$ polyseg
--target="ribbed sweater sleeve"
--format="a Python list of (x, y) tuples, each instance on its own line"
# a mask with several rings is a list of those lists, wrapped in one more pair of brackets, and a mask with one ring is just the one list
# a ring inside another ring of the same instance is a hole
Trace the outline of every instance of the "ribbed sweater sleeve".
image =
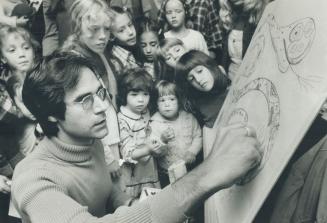
[[(13, 195), (13, 201), (18, 209), (23, 219), (29, 219), (29, 222), (37, 223), (72, 222), (88, 222), (91, 217), (87, 212), (87, 208), (80, 205), (67, 195), (68, 191), (61, 187), (60, 184), (61, 178), (53, 174), (49, 177), (49, 173), (53, 173), (53, 171), (49, 171), (45, 169), (40, 168), (25, 172), (17, 178), (15, 176), (12, 187)], [(86, 220), (81, 221), (82, 218)]]
[(180, 209), (175, 199), (172, 189), (168, 187), (156, 196), (145, 201), (129, 207), (120, 207), (113, 214), (109, 214), (99, 218), (92, 216), (88, 211), (87, 207), (78, 203), (69, 196), (69, 192), (60, 186), (60, 177), (52, 175), (51, 177), (47, 175), (50, 171), (42, 169), (38, 169), (37, 174), (33, 174), (32, 171), (26, 172), (27, 174), (18, 178), (14, 183), (13, 188), (15, 195), (13, 200), (23, 219), (30, 219), (26, 222), (41, 223), (97, 223), (101, 222), (116, 223), (169, 223), (182, 222), (185, 216), (179, 211)]
[[(184, 218), (178, 203), (175, 198), (175, 192), (169, 187), (165, 188), (158, 196), (136, 204), (131, 207), (120, 207), (112, 214), (105, 215), (103, 207), (107, 198), (113, 202), (118, 199), (118, 194), (114, 195), (111, 193), (118, 193), (109, 182), (103, 183), (106, 179), (105, 174), (107, 174), (104, 160), (99, 159), (103, 152), (100, 147), (100, 143), (95, 144), (93, 148), (75, 147), (65, 145), (54, 139), (51, 143), (48, 139), (44, 139), (39, 145), (40, 147), (21, 162), (16, 167), (13, 179), (12, 190), (12, 199), (14, 204), (21, 216), (24, 223), (96, 223), (100, 222), (117, 223), (170, 223), (181, 222)], [(112, 194), (110, 196), (106, 195), (107, 192)]]

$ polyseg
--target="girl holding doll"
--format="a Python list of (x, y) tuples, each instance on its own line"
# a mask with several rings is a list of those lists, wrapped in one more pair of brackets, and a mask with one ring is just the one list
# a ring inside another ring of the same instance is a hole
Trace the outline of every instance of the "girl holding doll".
[(120, 145), (120, 152), (123, 159), (122, 174), (122, 179), (126, 193), (136, 198), (139, 197), (143, 187), (160, 188), (156, 164), (153, 157), (162, 154), (165, 147), (158, 138), (150, 138), (149, 120), (150, 118), (148, 107), (153, 87), (153, 82), (152, 77), (143, 69), (139, 68), (135, 68), (126, 71), (122, 76), (120, 81), (119, 92), (120, 111), (118, 114), (121, 140)]

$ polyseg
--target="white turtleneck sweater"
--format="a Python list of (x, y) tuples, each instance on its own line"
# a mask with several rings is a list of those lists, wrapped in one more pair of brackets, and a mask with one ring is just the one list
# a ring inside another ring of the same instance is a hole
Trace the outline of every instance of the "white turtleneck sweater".
[(56, 137), (43, 139), (32, 153), (17, 165), (14, 173), (12, 189), (12, 199), (22, 218), (24, 223), (48, 223), (115, 222), (122, 223), (129, 222), (138, 223), (163, 222), (167, 223), (172, 222), (182, 222), (184, 218), (173, 195), (174, 194), (169, 186), (155, 197), (149, 199), (144, 202), (136, 204), (131, 207), (121, 207), (116, 210), (114, 214), (110, 214), (106, 215), (106, 203), (108, 199), (113, 202), (113, 206), (120, 206), (126, 202), (127, 197), (114, 187), (106, 169), (102, 144), (98, 140), (88, 146), (76, 146), (68, 145), (60, 141)]

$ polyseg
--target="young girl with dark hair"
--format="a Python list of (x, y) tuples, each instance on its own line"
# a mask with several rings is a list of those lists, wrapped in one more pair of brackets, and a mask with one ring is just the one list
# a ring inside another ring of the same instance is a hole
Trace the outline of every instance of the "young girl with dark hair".
[(120, 145), (120, 152), (124, 163), (122, 167), (122, 173), (123, 189), (128, 194), (136, 198), (140, 196), (143, 187), (147, 187), (160, 188), (157, 169), (153, 156), (160, 155), (165, 147), (160, 141), (159, 139), (150, 138), (150, 130), (148, 125), (150, 117), (148, 106), (153, 88), (153, 82), (152, 77), (143, 69), (139, 68), (136, 68), (125, 71), (120, 81), (119, 92), (120, 111), (118, 116), (121, 140)]
[(152, 76), (153, 80), (157, 80), (159, 79), (159, 75), (156, 71), (156, 67), (158, 62), (157, 57), (157, 52), (159, 48), (159, 43), (160, 37), (158, 33), (159, 29), (154, 22), (150, 19), (146, 17), (142, 17), (138, 22), (138, 44), (141, 52), (141, 58), (143, 66), (148, 73)]
[(180, 59), (176, 69), (176, 78), (177, 84), (181, 86), (185, 89), (187, 97), (191, 103), (191, 105), (200, 116), (200, 121), (207, 127), (212, 128), (225, 99), (230, 81), (226, 76), (224, 70), (219, 66), (216, 63), (211, 57), (199, 51), (193, 51), (193, 50), (184, 54)]

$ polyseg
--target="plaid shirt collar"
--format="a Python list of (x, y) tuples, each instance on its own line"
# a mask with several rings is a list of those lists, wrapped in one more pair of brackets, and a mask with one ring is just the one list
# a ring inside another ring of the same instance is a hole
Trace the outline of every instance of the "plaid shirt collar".
[(136, 60), (132, 53), (125, 49), (119, 46), (115, 45), (112, 49), (112, 54), (121, 61), (124, 67), (131, 68), (138, 67), (138, 64)]

